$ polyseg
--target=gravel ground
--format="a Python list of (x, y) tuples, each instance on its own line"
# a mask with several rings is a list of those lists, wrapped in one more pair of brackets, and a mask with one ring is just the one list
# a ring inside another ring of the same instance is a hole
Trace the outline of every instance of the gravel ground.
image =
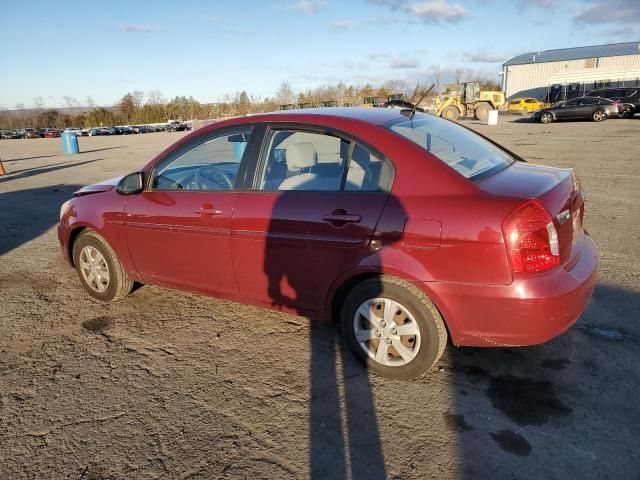
[(316, 478), (494, 478), (498, 479), (639, 478), (640, 415), (635, 400), (640, 394), (639, 342), (640, 294), (640, 119), (587, 123), (536, 125), (515, 117), (501, 117), (497, 128), (464, 122), (533, 162), (575, 168), (587, 193), (585, 224), (599, 246), (601, 258), (599, 284), (587, 310), (572, 330), (545, 345), (515, 349), (448, 348), (438, 368), (415, 381), (395, 381), (369, 376), (346, 351), (333, 327), (298, 317), (146, 285), (118, 304), (102, 305), (84, 293), (75, 274), (61, 259), (55, 229), (60, 204), (80, 186), (133, 171), (184, 133), (81, 138), (81, 155), (62, 156), (60, 139), (0, 141), (0, 156), (10, 174), (0, 178), (0, 335), (0, 478), (95, 479), (146, 478), (242, 478), (261, 479)]

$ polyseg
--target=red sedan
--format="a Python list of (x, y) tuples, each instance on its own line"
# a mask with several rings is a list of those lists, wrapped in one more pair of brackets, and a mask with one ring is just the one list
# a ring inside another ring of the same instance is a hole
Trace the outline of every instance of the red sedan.
[(86, 187), (62, 206), (58, 232), (64, 257), (74, 266), (88, 294), (107, 302), (125, 297), (137, 282), (177, 288), (295, 313), (340, 321), (345, 338), (357, 356), (377, 373), (396, 378), (417, 377), (437, 362), (449, 338), (457, 346), (510, 346), (542, 343), (562, 333), (577, 320), (590, 298), (596, 280), (597, 248), (583, 228), (584, 198), (574, 171), (530, 164), (460, 125), (431, 115), (388, 109), (328, 109), (285, 112), (232, 119), (197, 130), (166, 149), (139, 171), (121, 178)]
[(54, 138), (61, 137), (61, 133), (59, 130), (55, 129), (47, 129), (44, 133), (44, 137), (47, 138)]

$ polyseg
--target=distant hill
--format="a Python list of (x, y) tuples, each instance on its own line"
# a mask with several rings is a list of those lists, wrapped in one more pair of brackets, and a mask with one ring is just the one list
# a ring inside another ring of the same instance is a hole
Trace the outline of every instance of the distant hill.
[(10, 115), (20, 116), (23, 115), (28, 116), (36, 114), (43, 111), (56, 110), (62, 113), (76, 115), (89, 112), (96, 108), (103, 108), (112, 111), (117, 111), (117, 106), (98, 106), (94, 107), (82, 106), (77, 107), (45, 107), (41, 109), (34, 108), (16, 109), (12, 109), (4, 110), (3, 112)]

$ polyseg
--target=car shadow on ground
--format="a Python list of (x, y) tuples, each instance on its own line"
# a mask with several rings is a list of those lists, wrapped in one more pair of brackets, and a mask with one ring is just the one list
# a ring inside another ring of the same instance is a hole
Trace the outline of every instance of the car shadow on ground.
[(59, 170), (84, 165), (102, 160), (104, 159), (95, 159), (78, 162), (65, 162), (46, 166), (24, 169), (14, 173), (10, 171), (4, 176), (0, 177), (0, 183), (10, 182), (14, 180), (26, 178)]
[(114, 149), (127, 148), (130, 146), (128, 145), (121, 145), (123, 146), (108, 147), (95, 149), (87, 150), (82, 150), (78, 153), (81, 154), (90, 153), (102, 151), (110, 150)]
[[(452, 411), (443, 413), (450, 429), (458, 433), (458, 449), (463, 478), (623, 478), (634, 469), (631, 449), (618, 448), (611, 441), (619, 435), (621, 445), (631, 444), (640, 432), (640, 417), (632, 405), (624, 401), (629, 392), (629, 384), (638, 381), (637, 374), (624, 378), (613, 359), (638, 354), (638, 329), (628, 325), (629, 319), (635, 318), (640, 310), (640, 295), (635, 291), (598, 285), (588, 307), (576, 324), (559, 337), (543, 345), (509, 348), (457, 348), (450, 345), (442, 364), (452, 375)], [(625, 432), (620, 420), (626, 418), (632, 426)]]
[(40, 156), (25, 157), (19, 158), (10, 159), (2, 158), (3, 162), (16, 162), (26, 160), (31, 160), (35, 159), (48, 158), (58, 156), (56, 155), (42, 155)]
[[(3, 227), (3, 233), (0, 237), (0, 256), (36, 238), (58, 223), (60, 206), (64, 202), (72, 197), (72, 193), (80, 189), (83, 185), (75, 184), (59, 184), (46, 187), (0, 193), (0, 223)], [(20, 207), (13, 208), (16, 204)]]

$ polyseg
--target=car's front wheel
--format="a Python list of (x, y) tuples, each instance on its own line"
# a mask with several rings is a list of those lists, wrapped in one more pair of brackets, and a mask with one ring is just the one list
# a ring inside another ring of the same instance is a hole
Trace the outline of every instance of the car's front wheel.
[(597, 110), (593, 113), (592, 117), (593, 121), (598, 122), (599, 122), (603, 121), (607, 119), (607, 115), (605, 111), (601, 110)]
[(540, 118), (541, 123), (546, 124), (553, 122), (553, 116), (551, 113), (547, 112), (546, 112), (542, 114)]
[(436, 308), (426, 295), (411, 283), (392, 277), (382, 276), (363, 281), (351, 290), (345, 300), (341, 310), (341, 328), (346, 341), (355, 354), (369, 369), (382, 376), (399, 379), (407, 379), (417, 377), (429, 370), (440, 358), (446, 345), (447, 334), (443, 319)]
[(91, 296), (102, 301), (113, 301), (123, 298), (131, 292), (134, 284), (127, 274), (110, 245), (99, 235), (92, 231), (85, 231), (79, 235), (73, 245), (73, 259), (76, 270), (83, 286)]

